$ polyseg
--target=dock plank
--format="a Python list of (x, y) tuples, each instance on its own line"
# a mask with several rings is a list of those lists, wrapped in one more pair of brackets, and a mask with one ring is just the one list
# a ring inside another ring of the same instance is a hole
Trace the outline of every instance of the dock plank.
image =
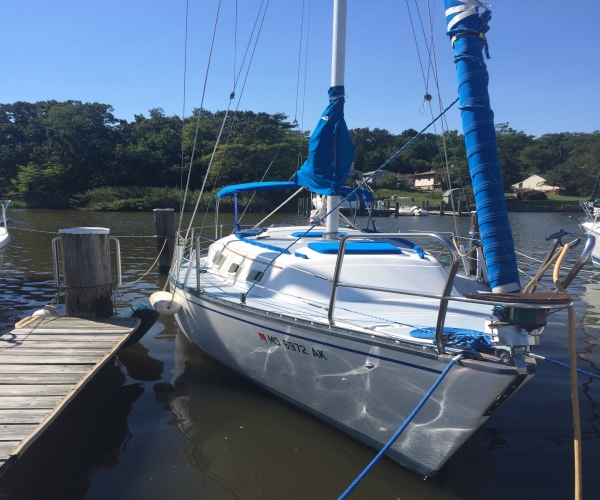
[(106, 349), (100, 348), (95, 348), (84, 345), (80, 347), (74, 347), (72, 346), (60, 348), (45, 348), (39, 347), (31, 348), (27, 344), (23, 345), (17, 345), (7, 348), (0, 348), (0, 356), (9, 354), (12, 355), (17, 354), (21, 356), (45, 356), (68, 355), (90, 355), (95, 356), (100, 353), (106, 351)]
[(100, 335), (91, 335), (79, 333), (75, 335), (71, 334), (66, 335), (60, 334), (41, 334), (34, 333), (30, 334), (18, 334), (7, 336), (0, 336), (0, 342), (8, 344), (15, 342), (31, 341), (42, 342), (65, 342), (74, 343), (97, 342), (113, 342), (118, 340), (121, 336), (121, 334)]
[(0, 409), (0, 424), (38, 424), (50, 413), (51, 409), (12, 409), (8, 410), (4, 409)]
[(4, 409), (17, 409), (32, 408), (41, 409), (43, 408), (51, 410), (64, 398), (60, 396), (30, 397), (32, 396), (24, 397), (4, 396), (0, 396), (0, 407)]
[(19, 384), (23, 385), (38, 384), (75, 384), (81, 377), (81, 372), (77, 373), (45, 373), (41, 374), (37, 373), (26, 374), (20, 373), (0, 373), (0, 385), (9, 384)]
[(11, 442), (17, 440), (21, 440), (25, 438), (37, 427), (38, 423), (33, 424), (0, 424), (0, 442), (5, 441)]
[(83, 319), (58, 317), (34, 319), (21, 328), (0, 336), (0, 475), (6, 468), (8, 463), (18, 459), (36, 439), (46, 429), (93, 376), (118, 350), (140, 324), (140, 320), (135, 318)]
[(6, 462), (11, 453), (14, 448), (20, 443), (20, 439), (15, 441), (0, 441), (0, 457), (4, 457), (0, 460)]
[[(13, 341), (7, 342), (0, 342), (0, 349), (13, 348), (13, 346), (22, 346), (31, 349), (35, 349), (39, 348), (44, 349), (57, 349), (64, 348), (67, 341), (71, 348), (77, 348), (80, 344), (86, 348), (91, 349), (110, 349), (115, 342), (110, 340), (95, 341), (91, 342), (87, 341), (76, 341), (72, 342), (67, 339), (62, 341), (49, 339), (40, 340), (22, 339)], [(118, 341), (118, 337), (114, 339)]]
[(31, 385), (33, 384), (13, 385), (5, 384), (0, 386), (0, 397), (3, 396), (64, 396), (71, 390), (72, 386), (71, 384), (39, 384)]
[(73, 373), (84, 374), (92, 369), (92, 365), (86, 364), (77, 365), (65, 364), (54, 364), (48, 365), (26, 364), (19, 363), (9, 364), (0, 364), (0, 374), (43, 374), (66, 373)]
[(0, 363), (11, 364), (54, 364), (89, 364), (93, 365), (98, 361), (98, 356), (90, 355), (72, 355), (62, 356), (58, 355), (52, 356), (41, 356), (27, 355), (21, 356), (17, 354), (6, 354), (0, 353)]

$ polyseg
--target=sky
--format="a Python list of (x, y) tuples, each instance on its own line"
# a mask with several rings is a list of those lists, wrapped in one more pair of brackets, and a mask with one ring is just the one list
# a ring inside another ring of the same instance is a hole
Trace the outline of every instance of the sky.
[[(153, 108), (162, 108), (167, 115), (188, 115), (199, 105), (211, 111), (226, 110), (262, 0), (222, 0), (205, 92), (204, 87), (218, 0), (0, 0), (0, 103), (44, 100), (98, 102), (113, 105), (115, 117), (129, 121)], [(493, 0), (489, 35), (491, 59), (487, 61), (490, 78), (489, 90), (496, 123), (508, 122), (512, 128), (535, 136), (559, 132), (592, 132), (600, 129), (600, 40), (598, 0), (525, 2), (521, 0)], [(430, 40), (430, 24), (433, 32), (433, 53), (442, 103), (447, 106), (458, 95), (452, 51), (446, 32), (442, 0), (348, 0), (346, 67), (346, 120), (349, 128), (381, 128), (397, 134), (409, 128), (421, 130), (438, 111), (438, 91), (433, 78), (425, 39)], [(327, 90), (330, 84), (332, 7), (331, 0), (270, 0), (244, 86), (250, 54), (246, 57), (231, 109), (284, 113), (306, 130), (313, 129), (327, 103)], [(449, 128), (461, 130), (460, 112), (456, 107), (447, 114)], [(433, 95), (432, 108), (423, 105), (425, 92)], [(186, 4), (188, 37), (186, 50)]]

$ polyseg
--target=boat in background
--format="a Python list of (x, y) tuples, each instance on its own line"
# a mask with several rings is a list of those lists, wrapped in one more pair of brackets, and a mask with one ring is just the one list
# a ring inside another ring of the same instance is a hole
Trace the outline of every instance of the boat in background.
[(8, 222), (6, 212), (10, 204), (10, 200), (0, 200), (0, 268), (3, 262), (5, 253), (11, 238), (8, 229)]
[(599, 173), (596, 180), (592, 193), (588, 201), (580, 202), (580, 206), (581, 206), (586, 215), (586, 220), (580, 224), (588, 234), (593, 235), (596, 239), (596, 244), (592, 252), (592, 261), (594, 266), (600, 267), (600, 239), (600, 198), (596, 197), (600, 194), (600, 173)]
[[(189, 230), (179, 233), (169, 280), (176, 319), (183, 332), (199, 350), (231, 370), (378, 449), (382, 449), (427, 393), (431, 395), (414, 419), (386, 452), (393, 460), (424, 476), (433, 476), (459, 448), (508, 398), (536, 373), (535, 360), (527, 355), (539, 342), (550, 311), (572, 306), (572, 298), (564, 293), (521, 293), (515, 252), (504, 198), (483, 53), (489, 12), (484, 3), (446, 0), (447, 29), (454, 42), (463, 126), (490, 286), (457, 274), (461, 255), (449, 238), (437, 233), (370, 233), (352, 227), (339, 230), (340, 194), (355, 155), (344, 119), (344, 77), (346, 0), (334, 0), (333, 61), (329, 103), (310, 139), (309, 157), (291, 182), (256, 182), (225, 187), (218, 192), (218, 199), (234, 198), (234, 231), (220, 238), (217, 201), (214, 241)], [(286, 190), (298, 193), (305, 189), (326, 197), (325, 215), (311, 225), (240, 228), (237, 204), (239, 194), (261, 191)], [(430, 241), (450, 256), (446, 266), (421, 246)], [(585, 251), (577, 266), (589, 257)], [(434, 388), (441, 374), (446, 377)]]

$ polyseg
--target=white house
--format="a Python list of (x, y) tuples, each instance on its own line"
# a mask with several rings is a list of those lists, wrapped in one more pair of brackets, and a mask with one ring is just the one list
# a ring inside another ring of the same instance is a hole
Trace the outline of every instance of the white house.
[(413, 187), (420, 190), (425, 191), (440, 189), (440, 185), (435, 183), (435, 176), (436, 172), (434, 170), (425, 172), (412, 174), (399, 174), (397, 175), (405, 180), (405, 185), (408, 187)]
[(547, 175), (543, 174), (537, 175), (537, 174), (529, 177), (521, 182), (512, 185), (513, 190), (520, 189), (526, 189), (537, 190), (553, 194), (557, 194), (564, 189), (558, 186), (553, 186), (547, 185)]

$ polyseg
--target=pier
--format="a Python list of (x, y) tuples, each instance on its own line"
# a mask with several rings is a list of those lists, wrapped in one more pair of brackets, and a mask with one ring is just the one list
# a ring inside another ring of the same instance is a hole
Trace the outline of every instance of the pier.
[(85, 319), (70, 317), (29, 317), (17, 323), (16, 328), (0, 337), (0, 475), (4, 472), (10, 464), (16, 461), (56, 418), (95, 374), (106, 364), (139, 326), (141, 322), (138, 318), (93, 318)]

